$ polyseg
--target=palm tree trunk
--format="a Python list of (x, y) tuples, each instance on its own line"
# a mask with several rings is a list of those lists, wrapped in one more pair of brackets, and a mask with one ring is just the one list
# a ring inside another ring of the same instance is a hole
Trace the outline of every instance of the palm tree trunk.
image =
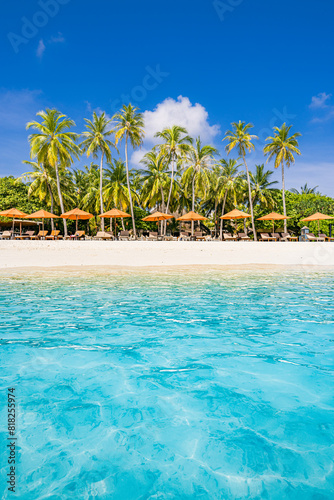
[(174, 176), (174, 155), (172, 155), (172, 165), (171, 180), (170, 185), (169, 192), (166, 209), (166, 214), (168, 213), (171, 196), (173, 184)]
[[(51, 188), (49, 184), (47, 182), (48, 191), (49, 189), (50, 199), (51, 209), (51, 213), (53, 213), (54, 207), (54, 200)], [(52, 217), (51, 219), (51, 226), (52, 232), (54, 229), (54, 221)]]
[[(104, 213), (103, 200), (103, 161), (104, 153), (103, 150), (101, 155), (100, 172), (100, 207), (101, 213)], [(104, 231), (104, 219), (102, 216), (101, 221), (101, 230)]]
[(254, 238), (254, 241), (257, 241), (257, 236), (256, 234), (254, 221), (253, 206), (251, 192), (251, 188), (250, 181), (249, 172), (245, 157), (244, 153), (243, 155), (243, 160), (245, 165), (247, 177), (248, 186), (249, 196), (249, 201), (251, 213), (252, 226)]
[[(63, 199), (61, 191), (60, 180), (58, 167), (58, 163), (56, 163), (55, 170), (56, 170), (56, 174), (57, 186), (58, 194), (61, 210), (62, 214), (63, 213), (65, 212), (64, 208)], [(66, 219), (63, 219), (64, 231), (64, 236), (66, 237), (68, 233), (67, 232), (67, 224)]]
[[(285, 194), (285, 184), (284, 167), (284, 163), (282, 159), (282, 189), (283, 207), (283, 213), (285, 217), (286, 215), (286, 211)], [(284, 219), (284, 232), (287, 233), (287, 221), (288, 220)]]
[(215, 197), (215, 207), (214, 212), (215, 228), (215, 237), (216, 239), (217, 231), (217, 200)]
[[(223, 201), (222, 212), (222, 216), (224, 215), (225, 207), (228, 191), (228, 188), (225, 192)], [(222, 233), (223, 223), (223, 219), (221, 219), (220, 226), (220, 238), (222, 241)]]
[[(195, 196), (195, 173), (194, 173), (192, 181), (192, 210), (194, 213)], [(194, 229), (194, 221), (191, 221), (191, 231), (193, 237)]]
[[(160, 188), (161, 194), (161, 201), (162, 205), (161, 206), (161, 212), (164, 213), (165, 208), (165, 204), (163, 188), (161, 184)], [(167, 221), (162, 221), (161, 224), (161, 234), (164, 235), (166, 234), (166, 229)]]
[(126, 135), (125, 149), (126, 169), (127, 179), (127, 183), (131, 212), (133, 227), (133, 232), (135, 239), (136, 237), (136, 231), (134, 213), (131, 190), (130, 185), (129, 177), (128, 160), (128, 131)]

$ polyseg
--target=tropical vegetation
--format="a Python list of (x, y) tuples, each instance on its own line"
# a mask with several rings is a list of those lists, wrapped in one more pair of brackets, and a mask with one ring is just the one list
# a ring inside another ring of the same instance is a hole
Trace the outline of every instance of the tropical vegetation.
[[(141, 219), (153, 210), (180, 215), (191, 209), (209, 218), (205, 225), (219, 235), (225, 229), (238, 229), (250, 233), (256, 240), (256, 229), (271, 229), (271, 223), (257, 222), (257, 218), (271, 211), (282, 212), (290, 217), (285, 224), (293, 232), (298, 232), (303, 223), (299, 219), (316, 211), (334, 214), (334, 200), (317, 192), (317, 187), (309, 188), (306, 184), (299, 189), (286, 190), (285, 168), (293, 165), (296, 156), (301, 154), (298, 142), (299, 132), (291, 134), (291, 126), (275, 127), (264, 148), (264, 156), (282, 171), (282, 185), (273, 179), (274, 172), (261, 163), (250, 169), (247, 158), (254, 148), (258, 136), (250, 133), (253, 125), (242, 121), (232, 123), (232, 128), (226, 132), (224, 139), (227, 158), (220, 157), (218, 150), (211, 144), (204, 143), (200, 137), (192, 138), (186, 129), (176, 124), (156, 132), (156, 143), (151, 150), (144, 153), (136, 168), (130, 168), (129, 155), (136, 149), (142, 147), (145, 134), (144, 114), (130, 104), (122, 107), (111, 119), (103, 112), (99, 114), (94, 112), (91, 119), (85, 119), (85, 129), (80, 134), (74, 129), (75, 122), (54, 108), (37, 113), (37, 119), (28, 123), (31, 158), (23, 160), (27, 171), (18, 178), (8, 177), (0, 179), (0, 211), (14, 206), (28, 214), (42, 207), (56, 214), (78, 207), (94, 214), (94, 220), (80, 222), (92, 233), (112, 223), (97, 216), (113, 207), (128, 212), (132, 217), (118, 221), (118, 229), (132, 229), (135, 235), (137, 230), (152, 228), (155, 223), (145, 223)], [(234, 222), (222, 221), (219, 217), (234, 208), (251, 213), (251, 218)], [(179, 229), (179, 224), (173, 219), (162, 226), (163, 231)], [(64, 231), (67, 235), (66, 220), (56, 222), (57, 226), (64, 224)], [(321, 222), (322, 230), (327, 231), (328, 222)], [(85, 158), (94, 160), (89, 163), (85, 163)], [(236, 153), (234, 158), (229, 157), (232, 152)], [(74, 167), (75, 160), (81, 162)]]

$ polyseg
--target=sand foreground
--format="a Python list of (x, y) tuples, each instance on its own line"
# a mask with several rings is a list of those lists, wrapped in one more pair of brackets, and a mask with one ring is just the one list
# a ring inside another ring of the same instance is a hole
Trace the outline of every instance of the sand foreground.
[(121, 242), (115, 241), (0, 241), (0, 269), (17, 268), (43, 268), (72, 266), (101, 266), (140, 267), (163, 266), (229, 266), (256, 265), (289, 266), (334, 266), (334, 244), (327, 242), (309, 242), (305, 243), (297, 242), (191, 242), (180, 241), (170, 242), (125, 241)]

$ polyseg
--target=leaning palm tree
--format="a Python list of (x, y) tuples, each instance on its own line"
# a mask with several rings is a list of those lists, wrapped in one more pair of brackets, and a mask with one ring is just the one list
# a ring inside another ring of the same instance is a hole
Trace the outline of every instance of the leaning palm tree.
[[(274, 158), (274, 165), (277, 169), (281, 164), (282, 172), (282, 186), (283, 208), (284, 217), (286, 214), (285, 189), (284, 162), (288, 167), (295, 162), (293, 154), (301, 155), (297, 138), (302, 135), (298, 132), (290, 136), (288, 135), (292, 126), (287, 126), (285, 122), (281, 127), (274, 127), (274, 136), (266, 139), (269, 143), (264, 148), (264, 154), (268, 156), (267, 162)], [(284, 232), (287, 232), (287, 223), (285, 218), (284, 223)]]
[(112, 119), (115, 123), (114, 129), (115, 133), (115, 141), (116, 145), (125, 137), (125, 155), (126, 165), (127, 183), (130, 205), (134, 235), (136, 238), (136, 233), (134, 213), (130, 182), (128, 162), (128, 143), (129, 139), (133, 149), (141, 146), (143, 142), (144, 132), (143, 128), (144, 124), (143, 114), (138, 112), (138, 108), (130, 105), (124, 105), (120, 111), (114, 115)]
[[(64, 212), (64, 206), (60, 178), (60, 170), (64, 171), (73, 163), (74, 158), (78, 159), (80, 155), (81, 151), (79, 147), (75, 142), (79, 135), (69, 130), (72, 126), (75, 126), (75, 122), (55, 109), (37, 112), (37, 116), (42, 117), (42, 122), (34, 121), (28, 123), (26, 129), (34, 129), (37, 131), (30, 135), (29, 139), (31, 150), (31, 157), (36, 158), (38, 163), (43, 163), (47, 162), (51, 168), (55, 169), (58, 195), (61, 211)], [(65, 218), (64, 221), (64, 231), (66, 237), (67, 235), (67, 226)]]
[(163, 154), (159, 153), (158, 154), (154, 151), (149, 151), (140, 162), (146, 167), (142, 172), (144, 182), (142, 188), (142, 203), (144, 207), (148, 206), (151, 207), (155, 206), (160, 207), (163, 213), (165, 210), (165, 194), (168, 181), (167, 166)]
[(251, 123), (245, 124), (245, 122), (239, 121), (238, 123), (234, 122), (232, 123), (233, 131), (227, 131), (223, 140), (227, 140), (228, 142), (226, 149), (228, 154), (235, 148), (243, 159), (246, 170), (249, 198), (249, 204), (251, 213), (252, 227), (255, 242), (257, 239), (255, 228), (251, 190), (250, 180), (248, 167), (246, 161), (246, 152), (249, 152), (253, 149), (255, 149), (252, 140), (258, 138), (257, 136), (249, 134), (248, 130), (254, 126)]
[(252, 195), (252, 200), (253, 206), (258, 202), (266, 207), (269, 206), (273, 207), (274, 203), (273, 195), (273, 190), (272, 185), (279, 183), (276, 181), (271, 181), (271, 177), (274, 171), (268, 170), (264, 171), (264, 164), (260, 165), (255, 165), (255, 169), (256, 169), (254, 173), (250, 172), (250, 176)]
[(166, 208), (166, 213), (168, 213), (174, 181), (175, 162), (179, 159), (184, 158), (187, 152), (189, 152), (192, 142), (192, 138), (188, 135), (187, 130), (183, 127), (174, 125), (170, 128), (166, 128), (154, 135), (157, 137), (164, 140), (165, 143), (155, 146), (155, 149), (159, 149), (166, 158), (169, 164), (171, 162), (171, 177), (169, 191)]
[[(200, 137), (196, 139), (195, 147), (191, 145), (187, 156), (187, 167), (183, 175), (184, 186), (191, 185), (192, 201), (192, 211), (195, 211), (195, 191), (201, 191), (204, 198), (204, 196), (210, 180), (209, 173), (214, 156), (215, 155), (219, 154), (217, 149), (210, 145), (202, 145)], [(192, 220), (191, 226), (193, 234), (194, 227), (194, 223)]]
[[(94, 110), (92, 120), (85, 119), (87, 131), (83, 132), (82, 135), (84, 139), (80, 146), (83, 152), (86, 152), (88, 158), (92, 154), (94, 158), (97, 158), (99, 152), (101, 154), (100, 169), (99, 194), (100, 196), (100, 210), (102, 214), (104, 212), (103, 197), (103, 162), (104, 156), (109, 164), (111, 161), (111, 147), (115, 147), (114, 143), (109, 138), (113, 131), (108, 127), (112, 121), (106, 118), (105, 112), (98, 116)], [(104, 218), (101, 218), (101, 229), (104, 230)]]

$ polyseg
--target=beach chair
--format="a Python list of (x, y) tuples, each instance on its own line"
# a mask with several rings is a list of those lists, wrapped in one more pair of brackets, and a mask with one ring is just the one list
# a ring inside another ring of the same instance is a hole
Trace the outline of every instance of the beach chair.
[(30, 239), (34, 236), (35, 232), (36, 231), (26, 231), (25, 233), (21, 235), (15, 236), (15, 239), (19, 239), (23, 240), (26, 239)]
[(63, 239), (63, 237), (64, 236), (60, 235), (60, 230), (52, 230), (50, 235), (46, 236), (45, 240), (54, 240)]
[(226, 241), (236, 241), (238, 240), (238, 236), (232, 236), (231, 233), (223, 233), (223, 239)]
[(108, 232), (104, 231), (98, 231), (96, 235), (96, 236), (93, 237), (94, 240), (114, 240), (114, 236)]
[(123, 230), (125, 231), (120, 231), (118, 235), (118, 239), (121, 241), (129, 241), (130, 239), (130, 232), (127, 230)]
[(306, 233), (306, 237), (308, 241), (312, 241), (321, 242), (325, 241), (325, 239), (320, 237), (316, 237), (313, 233)]
[(158, 232), (151, 232), (150, 230), (149, 235), (147, 238), (147, 241), (157, 241), (158, 239)]
[(277, 241), (277, 238), (275, 237), (270, 236), (269, 233), (260, 233), (260, 240), (258, 241)]
[(277, 242), (278, 241), (281, 241), (281, 235), (278, 233), (270, 233), (271, 237), (275, 238)]
[(43, 239), (45, 239), (48, 233), (48, 231), (46, 230), (42, 231), (39, 231), (37, 235), (33, 235), (29, 238), (32, 240)]
[(238, 236), (239, 240), (244, 241), (251, 241), (251, 238), (247, 235), (245, 234), (247, 233), (238, 233)]
[(0, 236), (1, 239), (11, 239), (12, 233), (11, 231), (3, 231), (3, 232)]
[(196, 241), (205, 240), (205, 236), (204, 238), (203, 233), (202, 231), (194, 231), (194, 234), (193, 235), (196, 240)]
[(74, 234), (69, 237), (72, 239), (77, 239), (75, 240), (85, 239), (85, 231), (81, 231), (79, 230), (74, 233)]
[(319, 237), (324, 238), (325, 241), (334, 241), (334, 237), (330, 237), (323, 233), (321, 233), (320, 232)]
[(296, 236), (292, 236), (288, 233), (281, 233), (281, 241), (298, 241), (298, 237)]
[(178, 241), (190, 241), (190, 236), (188, 232), (182, 231), (181, 230), (179, 237), (178, 236)]

